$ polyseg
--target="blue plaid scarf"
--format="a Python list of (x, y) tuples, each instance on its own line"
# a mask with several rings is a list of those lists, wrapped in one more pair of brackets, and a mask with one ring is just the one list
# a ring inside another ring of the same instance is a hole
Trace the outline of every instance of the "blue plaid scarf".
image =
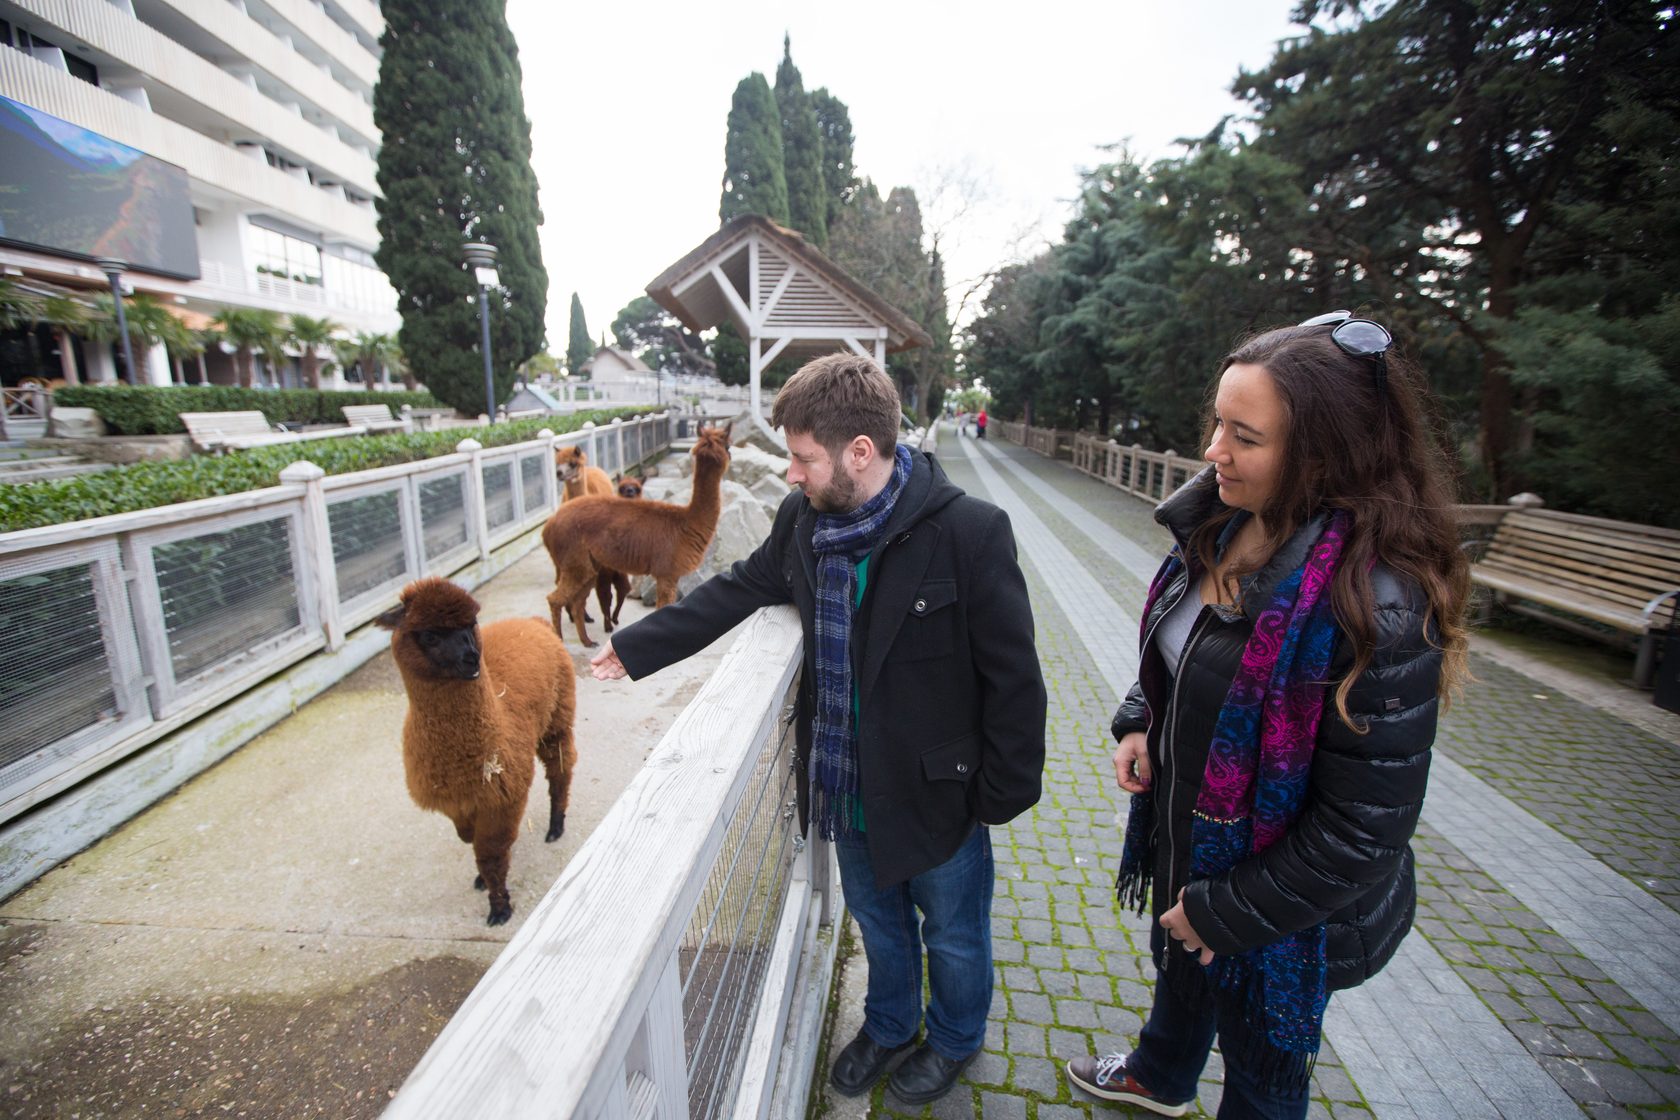
[(823, 839), (856, 838), (861, 814), (859, 771), (853, 715), (853, 681), (850, 641), (857, 588), (857, 559), (868, 554), (879, 541), (912, 468), (910, 451), (901, 445), (895, 448), (893, 473), (883, 489), (854, 511), (842, 514), (818, 514), (812, 545), (818, 560), (814, 626), (815, 706), (811, 754), (809, 764), (811, 818)]

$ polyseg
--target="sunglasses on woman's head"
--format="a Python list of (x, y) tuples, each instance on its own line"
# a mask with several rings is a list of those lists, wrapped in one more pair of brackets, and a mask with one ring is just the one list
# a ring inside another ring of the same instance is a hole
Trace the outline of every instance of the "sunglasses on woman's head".
[(1314, 317), (1300, 323), (1299, 327), (1311, 327), (1335, 324), (1330, 336), (1339, 349), (1352, 357), (1370, 357), (1376, 359), (1376, 383), (1380, 394), (1386, 391), (1387, 370), (1385, 354), (1394, 341), (1388, 330), (1372, 320), (1354, 317), (1350, 311), (1338, 310)]

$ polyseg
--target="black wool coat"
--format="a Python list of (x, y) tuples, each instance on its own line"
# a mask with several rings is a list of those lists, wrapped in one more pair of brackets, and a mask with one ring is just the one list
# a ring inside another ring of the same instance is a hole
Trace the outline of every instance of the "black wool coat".
[[(1332, 688), (1327, 692), (1302, 813), (1273, 846), (1218, 877), (1188, 881), (1191, 820), (1212, 734), (1257, 615), (1278, 583), (1303, 562), (1322, 531), (1322, 520), (1305, 525), (1242, 589), (1242, 615), (1231, 619), (1204, 605), (1193, 627), (1175, 678), (1169, 678), (1153, 639), (1155, 625), (1185, 594), (1196, 594), (1202, 568), (1192, 554), (1144, 624), (1150, 639), (1141, 653), (1140, 678), (1114, 716), (1113, 736), (1147, 730), (1156, 814), (1155, 863), (1150, 891), (1156, 919), (1174, 904), (1182, 887), (1187, 918), (1208, 947), (1218, 954), (1241, 953), (1322, 921), (1327, 922), (1327, 981), (1332, 990), (1354, 987), (1376, 973), (1392, 956), (1414, 919), (1416, 894), (1411, 839), (1421, 812), (1437, 718), (1441, 661), (1423, 590), (1379, 564), (1372, 572), (1376, 648), (1371, 662), (1354, 683), (1347, 706), (1366, 731), (1354, 732), (1336, 713)], [(1181, 555), (1188, 554), (1189, 535), (1220, 506), (1211, 471), (1206, 471), (1159, 506), (1155, 517), (1173, 532)], [(1352, 665), (1352, 650), (1338, 630), (1328, 677), (1338, 683)]]
[[(901, 883), (948, 860), (980, 824), (1001, 824), (1032, 807), (1040, 798), (1045, 746), (1046, 693), (1034, 644), (1034, 624), (1008, 518), (1001, 510), (956, 488), (932, 457), (913, 451), (913, 468), (879, 545), (870, 553), (863, 601), (854, 618), (851, 648), (860, 715), (857, 735), (864, 820), (871, 861), (879, 887)], [(631, 677), (638, 679), (699, 651), (762, 606), (791, 603), (797, 607), (806, 639), (796, 721), (798, 802), (802, 830), (809, 824), (808, 760), (812, 740), (816, 561), (811, 544), (817, 513), (798, 489), (781, 504), (769, 537), (754, 553), (672, 605), (614, 633), (611, 644)]]

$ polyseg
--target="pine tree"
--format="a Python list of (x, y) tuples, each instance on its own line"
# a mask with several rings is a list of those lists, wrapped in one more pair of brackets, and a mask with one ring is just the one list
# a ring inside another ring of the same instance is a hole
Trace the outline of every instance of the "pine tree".
[(792, 62), (790, 38), (784, 35), (784, 56), (777, 70), (775, 93), (782, 133), (784, 170), (788, 199), (788, 216), (791, 227), (803, 233), (808, 240), (819, 246), (827, 245), (827, 189), (823, 173), (822, 145), (816, 112), (804, 91), (800, 72)]
[(819, 88), (808, 96), (816, 118), (820, 141), (821, 159), (827, 208), (825, 230), (832, 231), (842, 210), (852, 198), (857, 188), (853, 160), (854, 137), (847, 106), (825, 88)]
[(381, 70), (374, 97), (374, 118), (383, 138), (378, 164), (380, 246), (376, 259), (399, 294), (401, 351), (416, 358), (418, 374), (437, 397), (467, 414), (485, 409), (476, 280), (461, 256), (464, 241), (488, 241), (499, 248), (499, 286), (488, 293), (496, 397), (506, 399), (518, 366), (542, 347), (548, 283), (537, 238), (541, 222), (517, 48), (505, 18), (505, 0), (458, 0), (442, 6), (423, 0), (384, 0)]
[(593, 355), (595, 349), (586, 325), (584, 311), (578, 294), (574, 292), (571, 299), (568, 341), (566, 353), (566, 365), (571, 376), (579, 376), (584, 366)]
[(784, 168), (780, 118), (770, 86), (762, 73), (754, 72), (737, 85), (729, 114), (725, 156), (726, 164), (720, 208), (720, 221), (725, 222), (744, 214), (761, 214), (783, 225), (789, 221), (788, 194)]

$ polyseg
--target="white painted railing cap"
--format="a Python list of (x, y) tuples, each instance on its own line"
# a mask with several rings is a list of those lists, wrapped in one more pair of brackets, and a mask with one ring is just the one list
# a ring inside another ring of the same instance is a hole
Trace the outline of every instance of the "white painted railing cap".
[(322, 467), (307, 460), (300, 460), (292, 463), (282, 469), (279, 476), (281, 483), (306, 483), (324, 477), (326, 473)]

